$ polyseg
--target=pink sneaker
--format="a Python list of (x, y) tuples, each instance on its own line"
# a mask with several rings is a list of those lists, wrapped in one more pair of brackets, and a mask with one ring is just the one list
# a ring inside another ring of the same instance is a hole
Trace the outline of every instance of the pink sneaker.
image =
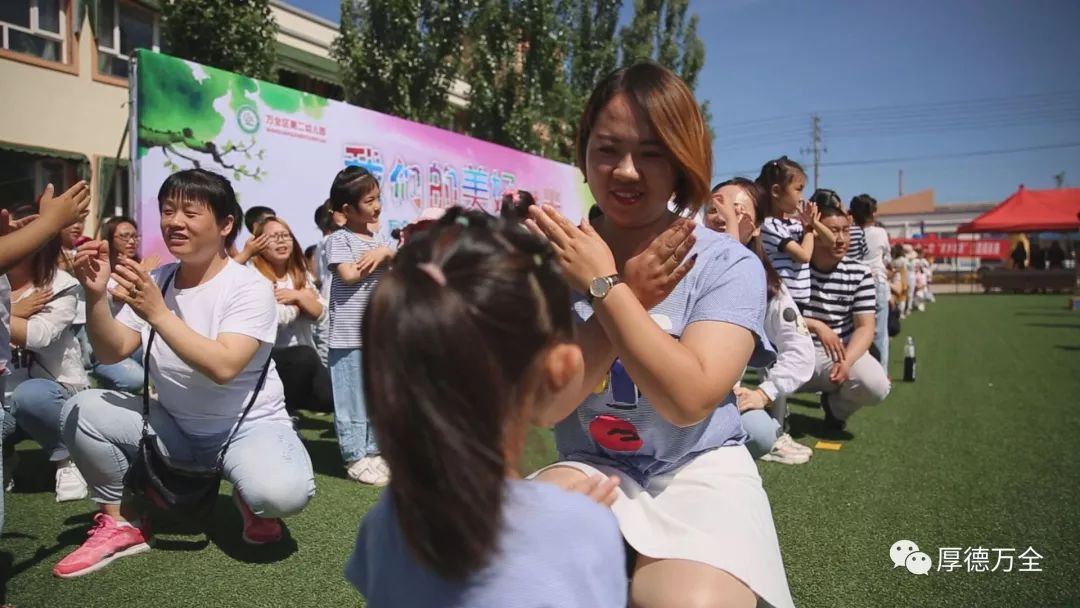
[(263, 518), (255, 515), (244, 501), (238, 492), (233, 492), (233, 498), (242, 517), (243, 521), (242, 537), (245, 542), (252, 545), (261, 545), (280, 541), (283, 535), (282, 523), (280, 519), (272, 518)]
[(99, 570), (118, 558), (133, 555), (150, 550), (150, 536), (149, 531), (131, 526), (120, 526), (115, 519), (104, 513), (100, 512), (94, 516), (94, 524), (88, 532), (88, 538), (81, 546), (69, 554), (54, 566), (53, 575), (62, 578), (73, 578)]

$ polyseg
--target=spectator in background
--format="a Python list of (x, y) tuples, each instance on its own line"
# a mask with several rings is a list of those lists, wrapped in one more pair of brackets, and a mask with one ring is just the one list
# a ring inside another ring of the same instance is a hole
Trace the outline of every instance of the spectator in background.
[[(110, 268), (118, 268), (124, 259), (138, 260), (141, 266), (148, 271), (153, 270), (158, 264), (158, 258), (154, 256), (142, 261), (137, 250), (140, 240), (137, 224), (134, 220), (125, 216), (116, 216), (105, 221), (101, 231), (102, 237), (109, 245)], [(141, 348), (127, 359), (114, 364), (105, 364), (95, 361), (92, 369), (95, 377), (102, 381), (102, 388), (110, 388), (125, 392), (138, 393), (142, 391), (143, 378), (142, 353)], [(110, 293), (109, 304), (114, 316), (119, 313), (122, 303), (114, 300)], [(117, 286), (115, 280), (110, 280), (110, 290)]]
[(248, 208), (244, 215), (244, 225), (249, 233), (254, 234), (255, 226), (268, 218), (276, 216), (276, 212), (269, 207), (256, 205)]
[(753, 457), (767, 461), (793, 465), (809, 462), (813, 450), (795, 441), (787, 432), (787, 397), (810, 378), (814, 370), (814, 346), (802, 315), (770, 263), (761, 242), (760, 229), (764, 218), (763, 195), (758, 185), (747, 179), (738, 177), (716, 185), (705, 216), (705, 225), (714, 230), (727, 233), (758, 255), (766, 271), (767, 303), (764, 324), (765, 335), (778, 353), (775, 363), (763, 371), (763, 380), (757, 388), (751, 389), (740, 386), (734, 389), (743, 427), (749, 435), (747, 447)]
[(241, 264), (247, 264), (250, 260), (264, 251), (270, 245), (264, 237), (260, 237), (254, 236), (254, 229), (255, 225), (268, 218), (277, 216), (273, 209), (263, 206), (253, 206), (244, 213), (244, 225), (251, 237), (245, 243), (244, 247), (239, 251), (234, 253), (230, 253), (231, 257)]
[[(308, 267), (309, 271), (314, 277), (323, 301), (329, 303), (332, 279), (327, 258), (326, 242), (332, 234), (343, 227), (345, 223), (345, 218), (343, 214), (333, 210), (329, 198), (324, 203), (316, 208), (314, 216), (314, 221), (322, 236), (315, 246), (312, 263)], [(329, 314), (326, 314), (317, 326), (314, 334), (317, 352), (324, 367), (328, 367)]]
[(1030, 255), (1030, 267), (1035, 270), (1042, 270), (1046, 269), (1047, 257), (1047, 252), (1044, 250), (1039, 242), (1033, 240)]
[(1028, 255), (1023, 241), (1018, 241), (1012, 252), (1010, 257), (1013, 263), (1013, 268), (1020, 270), (1024, 270)]
[(876, 330), (873, 350), (877, 353), (877, 358), (884, 368), (888, 370), (889, 352), (889, 337), (888, 326), (890, 286), (886, 270), (886, 263), (889, 259), (889, 238), (885, 229), (875, 224), (877, 200), (868, 194), (859, 194), (852, 199), (849, 206), (849, 212), (852, 218), (852, 225), (850, 230), (851, 242), (848, 256), (867, 265), (874, 278), (876, 293)]
[(25, 218), (21, 221), (12, 221), (10, 213), (7, 209), (0, 210), (0, 468), (4, 473), (0, 490), (0, 532), (2, 532), (5, 518), (4, 494), (9, 484), (8, 473), (12, 466), (3, 466), (5, 458), (12, 458), (15, 452), (6, 453), (3, 435), (8, 423), (10, 402), (6, 396), (7, 377), (11, 372), (10, 318), (11, 290), (7, 272), (24, 258), (43, 246), (66, 226), (87, 215), (90, 202), (90, 191), (86, 181), (81, 181), (59, 196), (53, 197), (54, 187), (49, 184), (38, 200), (38, 217)]
[[(7, 275), (11, 288), (11, 343), (19, 349), (13, 358), (14, 372), (8, 382), (10, 409), (11, 419), (7, 420), (4, 434), (14, 442), (19, 436), (12, 436), (16, 429), (38, 442), (56, 468), (55, 481), (56, 502), (62, 502), (83, 499), (87, 494), (87, 484), (70, 457), (69, 450), (61, 437), (60, 416), (66, 400), (89, 386), (89, 379), (82, 363), (80, 346), (73, 327), (78, 303), (77, 282), (69, 273), (58, 268), (56, 263), (62, 247), (61, 238), (57, 235), (31, 256), (25, 258), (9, 270)], [(33, 214), (34, 208), (24, 206), (11, 215), (16, 221)]]
[(822, 213), (822, 222), (834, 232), (836, 244), (830, 247), (823, 242), (816, 243), (811, 264), (811, 297), (803, 312), (810, 331), (814, 337), (816, 368), (811, 380), (800, 388), (800, 392), (820, 392), (826, 427), (836, 431), (844, 430), (848, 418), (861, 407), (882, 401), (890, 392), (890, 384), (884, 368), (867, 352), (875, 337), (875, 294), (874, 279), (866, 266), (847, 257), (847, 241), (849, 237), (849, 219), (842, 209), (826, 208)]
[(1055, 240), (1050, 246), (1047, 252), (1048, 267), (1051, 269), (1064, 269), (1064, 261), (1066, 257), (1066, 253), (1058, 241)]
[(308, 272), (302, 256), (299, 243), (286, 222), (280, 218), (270, 217), (255, 225), (254, 235), (267, 234), (270, 245), (251, 262), (255, 269), (273, 285), (277, 308), (277, 336), (272, 354), (284, 387), (286, 408), (296, 423), (299, 408), (322, 412), (332, 412), (331, 384), (328, 371), (319, 359), (314, 339), (314, 330), (328, 312), (324, 301), (315, 288), (314, 280)]

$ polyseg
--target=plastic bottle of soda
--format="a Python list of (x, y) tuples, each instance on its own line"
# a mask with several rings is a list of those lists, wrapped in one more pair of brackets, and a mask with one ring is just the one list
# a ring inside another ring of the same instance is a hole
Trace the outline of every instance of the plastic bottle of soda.
[(916, 379), (916, 355), (913, 337), (908, 336), (906, 344), (904, 348), (904, 373), (903, 380), (906, 382), (914, 382)]

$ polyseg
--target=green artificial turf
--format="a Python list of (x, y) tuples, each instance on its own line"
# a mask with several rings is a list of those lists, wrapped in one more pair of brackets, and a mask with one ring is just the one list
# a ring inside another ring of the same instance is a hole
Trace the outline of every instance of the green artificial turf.
[[(853, 417), (839, 452), (817, 450), (810, 464), (793, 467), (762, 462), (759, 466), (771, 502), (792, 592), (798, 606), (1080, 606), (1080, 552), (1075, 545), (1080, 536), (1080, 452), (1080, 314), (1066, 311), (1064, 296), (949, 296), (905, 321), (903, 335), (894, 341), (893, 378), (901, 377), (900, 353), (904, 336), (915, 335), (920, 366), (916, 384), (897, 382), (888, 401)], [(7, 522), (0, 548), (0, 569), (9, 601), (18, 607), (177, 606), (358, 606), (362, 599), (340, 576), (360, 519), (379, 493), (344, 480), (329, 416), (308, 416), (303, 430), (316, 467), (318, 493), (304, 513), (288, 521), (288, 538), (277, 548), (250, 549), (239, 540), (239, 517), (224, 493), (209, 537), (159, 517), (155, 521), (159, 548), (77, 580), (52, 579), (49, 568), (81, 540), (92, 513), (88, 502), (54, 504), (51, 472), (41, 452), (28, 442), (19, 446), (21, 458), (16, 491), (7, 494)], [(939, 547), (1036, 549), (1043, 572), (996, 572), (935, 571), (919, 577), (891, 564), (889, 546), (899, 539), (914, 541), (937, 565)], [(795, 438), (811, 446), (825, 434), (813, 396), (802, 395), (793, 403), (791, 421)], [(538, 467), (553, 458), (550, 435), (536, 432), (527, 448), (527, 466)]]

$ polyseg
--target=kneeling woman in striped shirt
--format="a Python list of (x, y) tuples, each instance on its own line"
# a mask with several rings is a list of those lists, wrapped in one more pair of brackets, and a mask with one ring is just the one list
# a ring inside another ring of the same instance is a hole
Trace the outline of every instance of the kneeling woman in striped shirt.
[(885, 400), (891, 389), (886, 370), (867, 352), (875, 337), (876, 294), (873, 278), (868, 266), (846, 257), (848, 251), (850, 219), (841, 208), (821, 209), (821, 221), (835, 236), (835, 244), (830, 246), (822, 242), (815, 243), (811, 261), (811, 282), (810, 299), (802, 311), (815, 342), (815, 371), (812, 378), (799, 391), (822, 392), (822, 405), (826, 415), (826, 426), (833, 430), (843, 430), (849, 417), (861, 407)]

